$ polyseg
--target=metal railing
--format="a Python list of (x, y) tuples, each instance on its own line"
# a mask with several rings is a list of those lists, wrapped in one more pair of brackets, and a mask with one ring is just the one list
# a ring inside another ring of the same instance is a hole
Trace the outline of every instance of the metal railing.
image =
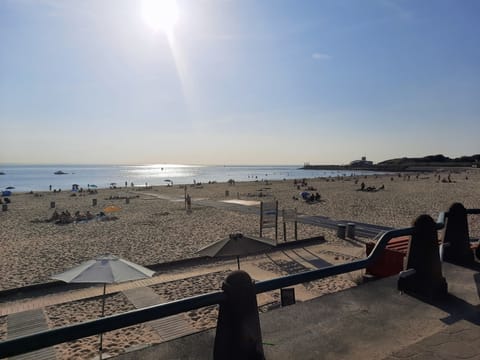
[[(220, 304), (226, 300), (226, 296), (223, 291), (218, 291), (152, 306), (85, 322), (61, 327), (30, 335), (7, 340), (0, 343), (0, 358), (8, 357), (25, 353), (66, 342), (122, 328), (208, 306)], [(368, 257), (352, 262), (304, 272), (255, 283), (255, 290), (257, 294), (328, 277), (363, 269), (372, 263), (381, 253), (391, 239), (402, 236), (412, 235), (414, 231), (413, 227), (387, 231), (380, 237), (373, 250)], [(440, 213), (435, 228), (439, 230), (443, 228), (447, 213)], [(469, 213), (480, 214), (480, 209), (469, 210)]]

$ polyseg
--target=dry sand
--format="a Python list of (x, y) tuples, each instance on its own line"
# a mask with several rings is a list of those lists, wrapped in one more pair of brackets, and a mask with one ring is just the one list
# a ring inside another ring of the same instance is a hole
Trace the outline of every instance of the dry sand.
[[(436, 218), (441, 211), (446, 211), (453, 202), (462, 202), (467, 208), (478, 206), (480, 187), (480, 171), (470, 170), (451, 176), (453, 183), (438, 182), (434, 173), (421, 175), (417, 181), (414, 174), (409, 182), (394, 175), (392, 182), (389, 176), (370, 177), (358, 180), (369, 186), (385, 185), (385, 190), (374, 192), (355, 191), (361, 186), (349, 178), (327, 182), (324, 178), (308, 180), (308, 186), (316, 188), (322, 197), (322, 202), (314, 204), (292, 199), (302, 190), (297, 190), (292, 181), (238, 183), (232, 187), (227, 184), (204, 184), (202, 188), (188, 186), (188, 191), (194, 200), (190, 215), (185, 211), (183, 202), (169, 201), (146, 194), (182, 198), (184, 190), (178, 186), (172, 187), (159, 187), (149, 190), (128, 192), (122, 189), (100, 189), (98, 194), (72, 197), (70, 192), (55, 193), (16, 194), (11, 197), (12, 202), (6, 212), (0, 212), (2, 256), (0, 260), (0, 290), (48, 281), (50, 275), (64, 270), (100, 254), (110, 252), (140, 264), (149, 265), (194, 256), (198, 249), (233, 232), (259, 235), (259, 216), (195, 205), (195, 199), (230, 200), (240, 197), (245, 200), (268, 200), (274, 197), (279, 201), (279, 208), (297, 208), (299, 213), (326, 216), (338, 220), (352, 220), (394, 227), (408, 227), (419, 214), (426, 213)], [(122, 207), (122, 211), (114, 214), (119, 218), (114, 221), (91, 221), (84, 223), (61, 225), (42, 222), (52, 216), (51, 201), (55, 201), (58, 211), (68, 210), (72, 215), (75, 211), (97, 213), (106, 205), (115, 204)], [(329, 235), (325, 229), (299, 225), (300, 238), (316, 235)], [(107, 200), (111, 197), (135, 196), (127, 205), (124, 200)], [(267, 197), (257, 197), (260, 188)], [(94, 198), (98, 200), (98, 206), (91, 206)], [(225, 190), (230, 191), (230, 197), (225, 197)], [(289, 226), (289, 237), (293, 234)]]
[[(100, 317), (102, 300), (99, 298), (93, 298), (59, 305), (46, 307), (44, 310), (47, 318), (48, 325), (52, 328), (94, 319)], [(141, 324), (105, 333), (103, 336), (103, 348), (105, 353), (112, 355), (120, 353), (131, 347), (156, 343), (160, 341), (158, 334), (150, 327), (145, 324)], [(62, 359), (90, 359), (96, 356), (99, 350), (99, 336), (91, 336), (56, 346), (57, 356)], [(122, 293), (117, 294), (106, 296), (105, 303), (105, 316), (111, 315), (136, 309), (134, 307)]]
[[(69, 192), (54, 193), (14, 194), (7, 212), (0, 212), (2, 257), (0, 258), (1, 290), (50, 281), (49, 277), (103, 253), (111, 253), (143, 265), (148, 265), (193, 257), (198, 249), (233, 232), (259, 235), (259, 216), (201, 205), (196, 201), (203, 199), (218, 201), (243, 200), (249, 202), (279, 200), (279, 209), (297, 209), (298, 213), (325, 216), (337, 220), (349, 220), (393, 227), (407, 227), (419, 215), (425, 213), (437, 218), (439, 212), (444, 211), (454, 202), (461, 202), (468, 208), (479, 208), (480, 182), (480, 170), (470, 169), (451, 174), (452, 183), (439, 181), (447, 178), (448, 173), (430, 173), (406, 176), (390, 175), (355, 178), (309, 179), (307, 187), (312, 187), (321, 194), (322, 202), (311, 204), (295, 199), (306, 187), (297, 188), (293, 181), (255, 182), (228, 184), (206, 184), (186, 187), (193, 200), (192, 211), (188, 214), (183, 201), (184, 189), (179, 186), (169, 187), (163, 186), (150, 189), (100, 189), (97, 194), (78, 194), (74, 196)], [(299, 224), (299, 238), (323, 235), (327, 241), (310, 249), (313, 254), (332, 264), (355, 260), (365, 254), (363, 244), (338, 239), (332, 230)], [(210, 274), (164, 283), (152, 287), (163, 299), (172, 300), (216, 290), (228, 272), (212, 270)], [(242, 260), (242, 268), (254, 270), (256, 281), (284, 274), (305, 270), (306, 263), (275, 253), (268, 257), (261, 255)], [(96, 318), (101, 301), (96, 298), (44, 308), (50, 327)], [(158, 335), (146, 324), (106, 334), (104, 347), (109, 354), (116, 354), (132, 346), (159, 342)], [(122, 210), (114, 214), (119, 219), (110, 221), (93, 220), (63, 225), (45, 222), (54, 213), (49, 204), (55, 200), (57, 211), (98, 213), (106, 206), (112, 204), (120, 206)], [(299, 288), (297, 295), (300, 300), (354, 286), (359, 275), (346, 274), (337, 277), (316, 281)], [(90, 358), (95, 355), (98, 338), (92, 337), (57, 347), (62, 358)], [(216, 306), (189, 312), (188, 319), (195, 328), (202, 329), (213, 326), (216, 318)], [(107, 314), (134, 309), (125, 297), (120, 293), (107, 297)], [(273, 292), (258, 298), (263, 310), (278, 306), (278, 293)], [(357, 192), (361, 182), (377, 188), (384, 184), (385, 189), (377, 192)], [(471, 217), (470, 224), (475, 236), (479, 235), (480, 223), (476, 217)], [(0, 339), (5, 337), (6, 329), (5, 317), (0, 317)], [(293, 231), (290, 225), (287, 237), (292, 238)], [(279, 240), (284, 236), (279, 226)], [(92, 205), (92, 199), (97, 199), (97, 206)], [(274, 236), (270, 228), (266, 236)], [(129, 203), (125, 203), (125, 197), (130, 197)]]

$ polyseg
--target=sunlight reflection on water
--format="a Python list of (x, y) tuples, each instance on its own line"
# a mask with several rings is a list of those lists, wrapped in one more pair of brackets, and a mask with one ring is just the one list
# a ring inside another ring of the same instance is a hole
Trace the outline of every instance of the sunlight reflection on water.
[[(176, 185), (197, 183), (220, 182), (225, 182), (231, 179), (238, 181), (252, 181), (271, 180), (294, 179), (335, 176), (349, 176), (353, 173), (358, 175), (367, 174), (372, 174), (372, 172), (364, 172), (308, 170), (303, 170), (298, 166), (212, 166), (169, 164), (154, 164), (150, 165), (12, 165), (0, 166), (0, 170), (6, 174), (0, 176), (0, 190), (13, 185), (16, 191), (47, 191), (51, 185), (53, 189), (69, 190), (74, 183), (86, 189), (93, 184), (99, 187), (109, 187), (111, 183), (115, 183), (122, 188), (126, 183), (130, 188), (132, 183), (136, 186), (157, 185), (164, 186), (172, 182)], [(64, 171), (65, 175), (53, 175), (58, 170)]]

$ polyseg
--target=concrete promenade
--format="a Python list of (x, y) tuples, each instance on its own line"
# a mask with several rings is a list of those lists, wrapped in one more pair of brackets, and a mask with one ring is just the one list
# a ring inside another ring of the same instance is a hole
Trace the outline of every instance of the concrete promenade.
[[(396, 276), (368, 283), (355, 288), (303, 302), (261, 314), (260, 316), (265, 355), (267, 359), (386, 359), (413, 359), (417, 360), (438, 359), (480, 359), (480, 274), (476, 271), (444, 263), (443, 272), (449, 287), (449, 294), (446, 299), (429, 303), (406, 294), (400, 294), (396, 288)], [(117, 360), (144, 359), (212, 359), (215, 330), (211, 330), (184, 337), (148, 348), (118, 356)]]

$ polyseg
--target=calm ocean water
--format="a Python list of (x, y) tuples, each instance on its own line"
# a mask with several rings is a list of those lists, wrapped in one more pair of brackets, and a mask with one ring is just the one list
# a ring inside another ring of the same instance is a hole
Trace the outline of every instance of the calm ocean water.
[[(135, 186), (156, 185), (167, 185), (170, 179), (174, 184), (191, 184), (195, 181), (205, 183), (210, 181), (225, 182), (231, 179), (238, 181), (273, 180), (310, 178), (319, 177), (360, 175), (373, 173), (366, 171), (339, 171), (303, 170), (298, 166), (199, 166), (166, 164), (148, 165), (4, 165), (0, 165), (0, 172), (6, 173), (0, 176), (0, 191), (8, 187), (14, 187), (14, 192), (38, 191), (48, 191), (50, 185), (55, 189), (69, 190), (74, 183), (86, 189), (90, 185), (95, 185), (100, 188), (109, 187), (111, 183), (115, 183), (119, 186), (124, 186), (126, 182)], [(65, 175), (57, 175), (53, 173), (59, 170), (65, 172)]]

